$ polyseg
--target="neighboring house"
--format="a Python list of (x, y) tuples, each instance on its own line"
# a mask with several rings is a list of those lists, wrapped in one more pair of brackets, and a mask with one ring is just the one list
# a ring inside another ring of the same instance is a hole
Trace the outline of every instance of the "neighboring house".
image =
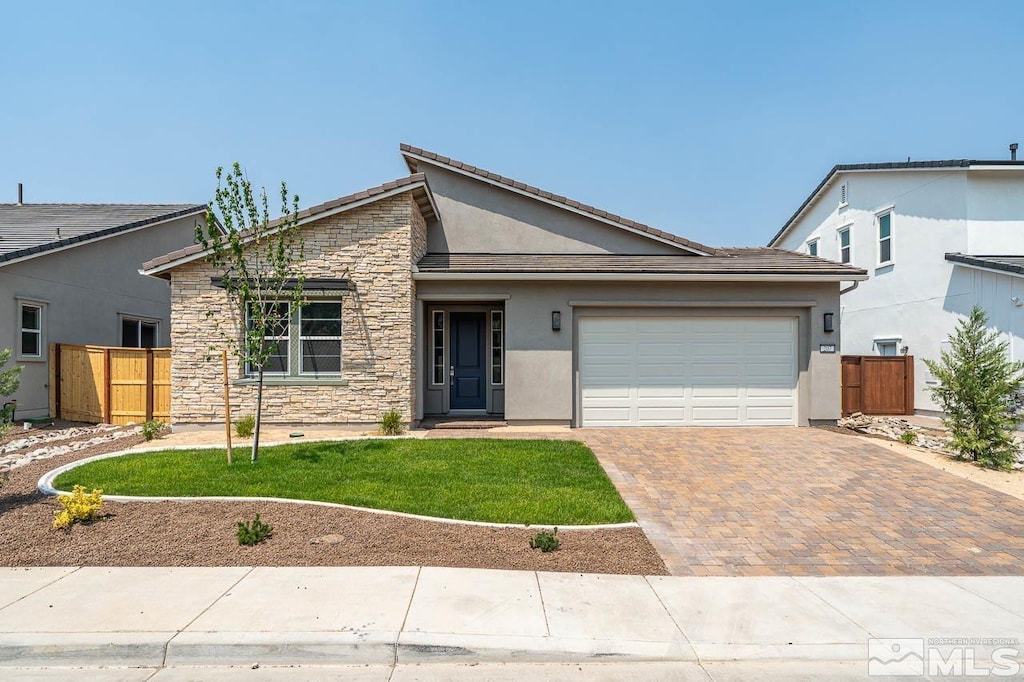
[(853, 355), (913, 355), (915, 359), (915, 408), (924, 413), (939, 411), (927, 388), (936, 382), (922, 360), (938, 358), (956, 324), (976, 304), (984, 308), (992, 325), (1009, 344), (1013, 360), (1024, 359), (1024, 208), (1024, 162), (1013, 160), (998, 161), (958, 160), (846, 165), (835, 166), (768, 245), (815, 255), (869, 270), (871, 279), (842, 294), (842, 353)]
[[(413, 175), (303, 210), (305, 289), (311, 304), (290, 312), (291, 325), (269, 367), (265, 403), (267, 422), (373, 424), (387, 409), (396, 408), (407, 422), (438, 415), (497, 415), (513, 423), (600, 425), (799, 425), (836, 420), (840, 412), (839, 356), (822, 347), (839, 343), (839, 329), (827, 330), (839, 304), (839, 281), (866, 277), (864, 271), (799, 254), (767, 248), (719, 249), (699, 244), (490, 172), (404, 144), (400, 152)], [(217, 324), (206, 311), (225, 321), (233, 318), (225, 292), (214, 283), (223, 274), (210, 266), (198, 245), (146, 262), (143, 272), (172, 281), (172, 419), (175, 425), (208, 424), (223, 419), (220, 363), (208, 359)], [(231, 395), (236, 415), (253, 411), (253, 380), (236, 361)]]
[(194, 225), (204, 214), (206, 206), (178, 205), (24, 204), (0, 204), (0, 348), (12, 348), (12, 358), (23, 367), (19, 390), (12, 396), (18, 401), (16, 419), (48, 416), (48, 343), (89, 344), (113, 346), (169, 346), (170, 295), (167, 284), (139, 274), (138, 267), (144, 260), (194, 242)]

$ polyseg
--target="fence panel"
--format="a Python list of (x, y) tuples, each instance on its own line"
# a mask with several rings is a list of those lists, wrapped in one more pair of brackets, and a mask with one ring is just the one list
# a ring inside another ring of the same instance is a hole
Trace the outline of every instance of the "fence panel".
[(874, 415), (909, 415), (914, 413), (914, 356), (843, 356), (841, 360), (842, 372), (842, 414), (846, 416), (858, 412)]
[(170, 349), (141, 349), (60, 344), (50, 344), (50, 392), (51, 414), (59, 418), (96, 423), (105, 422), (121, 425), (155, 418), (167, 422), (170, 416)]

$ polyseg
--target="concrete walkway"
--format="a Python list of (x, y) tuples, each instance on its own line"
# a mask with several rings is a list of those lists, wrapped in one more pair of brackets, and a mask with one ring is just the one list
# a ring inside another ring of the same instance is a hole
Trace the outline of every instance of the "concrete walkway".
[[(818, 578), (655, 577), (546, 573), (422, 567), (288, 568), (0, 568), (0, 673), (33, 668), (131, 666), (156, 670), (186, 666), (383, 666), (394, 675), (397, 666), (424, 664), (657, 662), (683, 664), (684, 679), (707, 679), (712, 670), (731, 670), (733, 665), (823, 667), (861, 676), (867, 673), (869, 638), (988, 638), (973, 648), (974, 660), (983, 665), (994, 649), (1011, 641), (1014, 660), (1024, 660), (1024, 625), (1024, 577), (874, 577)], [(961, 642), (943, 643), (946, 657)]]

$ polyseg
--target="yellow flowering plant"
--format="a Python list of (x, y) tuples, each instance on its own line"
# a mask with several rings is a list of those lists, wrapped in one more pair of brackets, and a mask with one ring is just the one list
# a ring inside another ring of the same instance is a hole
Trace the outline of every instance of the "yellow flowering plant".
[(62, 509), (55, 512), (53, 527), (57, 529), (66, 529), (71, 527), (74, 523), (82, 521), (90, 521), (96, 518), (104, 503), (102, 496), (102, 489), (95, 489), (90, 493), (86, 493), (84, 487), (80, 485), (75, 485), (71, 495), (60, 496), (58, 500)]

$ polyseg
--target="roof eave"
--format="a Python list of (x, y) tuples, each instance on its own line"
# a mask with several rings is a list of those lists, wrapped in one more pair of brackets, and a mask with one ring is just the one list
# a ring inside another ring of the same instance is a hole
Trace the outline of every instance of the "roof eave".
[(452, 280), (489, 281), (502, 280), (563, 281), (685, 281), (742, 282), (780, 281), (803, 282), (831, 282), (864, 281), (869, 278), (868, 273), (826, 273), (814, 274), (781, 272), (769, 273), (641, 273), (619, 272), (542, 272), (506, 271), (502, 272), (434, 271), (425, 271), (413, 272), (413, 279), (423, 281)]

